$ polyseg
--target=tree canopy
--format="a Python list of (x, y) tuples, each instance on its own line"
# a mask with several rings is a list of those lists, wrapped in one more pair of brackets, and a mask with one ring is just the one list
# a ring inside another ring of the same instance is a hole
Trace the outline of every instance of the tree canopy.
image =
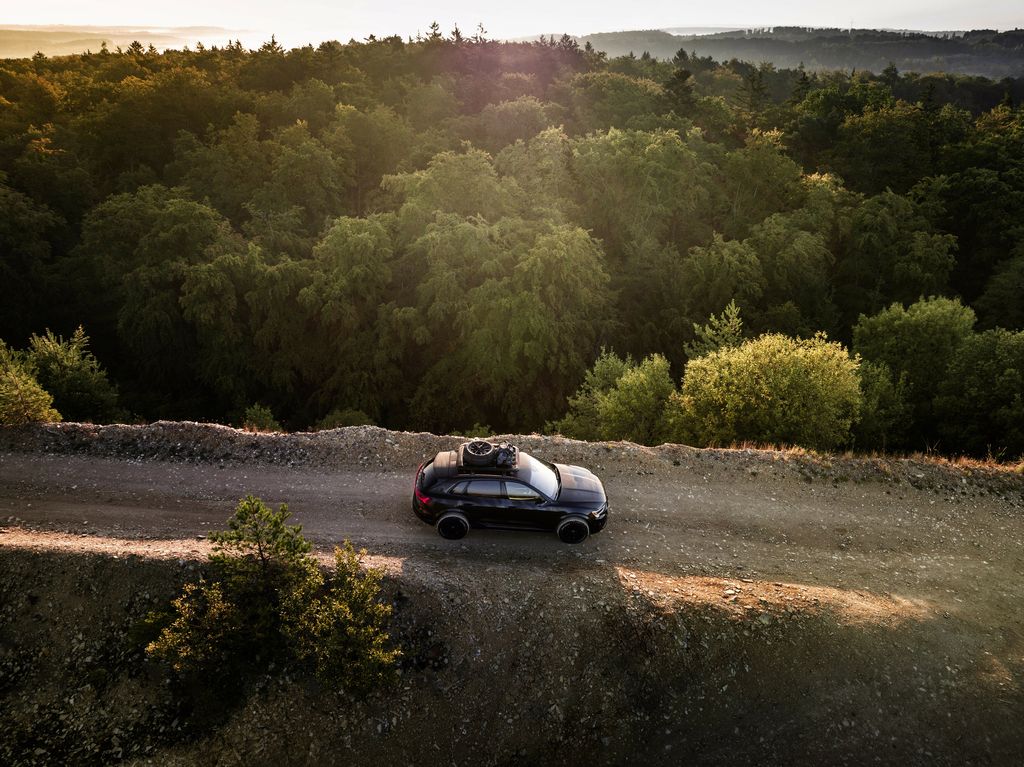
[[(505, 43), (437, 30), (422, 39), (378, 38), (285, 50), (273, 40), (251, 52), (236, 44), (157, 53), (136, 45), (116, 52), (0, 61), (0, 339), (39, 358), (7, 382), (26, 394), (30, 378), (67, 418), (205, 418), (239, 423), (256, 403), (287, 429), (364, 420), (404, 429), (530, 431), (552, 425), (581, 436), (657, 440), (670, 436), (667, 380), (711, 391), (712, 362), (771, 350), (800, 360), (814, 348), (839, 365), (836, 347), (814, 340), (821, 330), (864, 360), (852, 373), (861, 386), (862, 410), (843, 388), (841, 414), (820, 436), (773, 426), (771, 438), (918, 449), (1018, 451), (1009, 385), (993, 385), (1001, 417), (953, 404), (973, 390), (942, 382), (970, 358), (983, 370), (998, 359), (1013, 368), (1013, 343), (978, 331), (1024, 331), (1019, 295), (1024, 271), (1024, 111), (1002, 96), (1020, 92), (1021, 82), (973, 77), (781, 68), (679, 52), (674, 58), (606, 57), (567, 38)], [(728, 429), (708, 426), (679, 432), (696, 441), (728, 439)], [(970, 421), (948, 429), (935, 419), (955, 411)], [(89, 331), (89, 349), (73, 341), (80, 325)], [(35, 393), (37, 415), (51, 406)], [(68, 394), (89, 388), (89, 403)]]

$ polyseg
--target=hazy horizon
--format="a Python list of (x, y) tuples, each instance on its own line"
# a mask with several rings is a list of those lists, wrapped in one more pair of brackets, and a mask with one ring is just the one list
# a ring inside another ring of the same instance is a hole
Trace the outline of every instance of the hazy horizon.
[[(161, 31), (192, 29), (206, 34), (219, 27), (228, 37), (238, 37), (248, 44), (274, 36), (286, 47), (332, 39), (344, 40), (396, 34), (406, 37), (424, 34), (435, 19), (446, 34), (457, 24), (464, 33), (472, 34), (481, 22), (491, 38), (513, 38), (565, 32), (577, 36), (606, 32), (654, 29), (736, 29), (778, 26), (845, 27), (939, 31), (990, 28), (1004, 30), (1024, 25), (1024, 15), (1017, 0), (994, 0), (980, 4), (957, 0), (935, 3), (925, 0), (913, 0), (896, 5), (880, 0), (867, 0), (852, 11), (847, 4), (824, 5), (803, 0), (783, 0), (766, 15), (764, 6), (751, 0), (732, 0), (714, 7), (682, 10), (666, 0), (655, 0), (640, 6), (600, 8), (575, 0), (557, 6), (537, 0), (524, 0), (518, 4), (485, 6), (469, 0), (446, 0), (428, 11), (409, 0), (397, 0), (387, 3), (353, 0), (340, 7), (323, 0), (296, 0), (285, 14), (277, 3), (255, 0), (242, 14), (231, 4), (210, 0), (183, 0), (173, 5), (143, 0), (129, 4), (120, 0), (87, 9), (74, 0), (47, 0), (9, 10), (0, 19), (0, 28), (60, 26), (74, 28), (98, 27)], [(203, 40), (215, 45), (219, 40)]]

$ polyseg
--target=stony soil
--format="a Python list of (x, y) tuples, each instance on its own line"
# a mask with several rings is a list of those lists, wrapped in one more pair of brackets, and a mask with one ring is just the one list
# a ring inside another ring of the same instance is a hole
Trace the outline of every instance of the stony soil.
[[(608, 528), (579, 547), (564, 547), (553, 536), (478, 532), (455, 544), (442, 540), (408, 510), (412, 472), (422, 459), (460, 439), (356, 427), (312, 434), (256, 435), (217, 426), (163, 422), (147, 426), (53, 425), (0, 433), (0, 705), (7, 715), (0, 739), (0, 762), (210, 764), (823, 764), (1019, 764), (1024, 753), (1024, 547), (1024, 478), (1013, 470), (910, 460), (821, 457), (788, 452), (596, 444), (539, 436), (515, 437), (523, 449), (553, 460), (587, 465), (604, 479), (612, 509)], [(287, 675), (267, 678), (220, 721), (201, 726), (175, 707), (158, 670), (140, 659), (134, 628), (147, 610), (171, 597), (183, 580), (197, 578), (208, 549), (204, 533), (222, 527), (239, 496), (252, 492), (273, 503), (286, 502), (326, 558), (334, 542), (351, 538), (389, 571), (388, 594), (396, 605), (395, 634), (408, 656), (399, 687), (360, 702)]]

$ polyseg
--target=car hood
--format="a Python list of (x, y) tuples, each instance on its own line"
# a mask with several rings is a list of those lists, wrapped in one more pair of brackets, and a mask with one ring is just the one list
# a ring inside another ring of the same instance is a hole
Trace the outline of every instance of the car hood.
[(602, 482), (590, 471), (582, 467), (555, 463), (555, 466), (560, 476), (561, 484), (558, 500), (562, 502), (569, 502), (604, 501), (606, 497)]

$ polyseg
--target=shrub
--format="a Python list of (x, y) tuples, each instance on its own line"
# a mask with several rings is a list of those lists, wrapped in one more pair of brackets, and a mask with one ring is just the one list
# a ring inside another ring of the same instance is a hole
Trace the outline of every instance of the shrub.
[(351, 408), (344, 409), (336, 409), (332, 411), (317, 423), (317, 430), (324, 430), (350, 426), (370, 425), (374, 425), (375, 421), (362, 411)]
[(624, 359), (612, 352), (603, 350), (575, 394), (568, 400), (569, 410), (562, 419), (548, 425), (546, 429), (574, 438), (586, 440), (628, 440), (643, 444), (655, 444), (663, 438), (665, 433), (663, 416), (666, 403), (674, 389), (669, 370), (669, 362), (661, 355), (650, 355), (638, 364), (628, 357)]
[(853, 429), (855, 447), (862, 450), (885, 450), (902, 445), (911, 422), (911, 414), (907, 399), (906, 373), (901, 374), (897, 379), (885, 363), (862, 361), (859, 369), (862, 404), (860, 416)]
[(34, 422), (61, 421), (61, 415), (53, 406), (53, 398), (36, 380), (4, 342), (0, 340), (0, 426), (20, 426)]
[(934, 421), (931, 406), (936, 391), (956, 350), (971, 335), (975, 321), (974, 310), (962, 305), (959, 300), (933, 297), (919, 301), (906, 308), (897, 303), (870, 317), (862, 315), (853, 329), (854, 351), (866, 360), (887, 365), (896, 377), (906, 374), (908, 400), (914, 409), (914, 421), (927, 429)]
[(80, 325), (68, 341), (47, 330), (43, 336), (33, 335), (25, 355), (27, 363), (41, 385), (53, 395), (54, 405), (67, 420), (105, 423), (118, 419), (123, 415), (117, 404), (118, 394), (98, 361), (88, 349), (89, 339)]
[(400, 653), (389, 646), (390, 640), (386, 627), (392, 608), (379, 600), (383, 570), (361, 568), (362, 551), (357, 553), (348, 541), (335, 551), (335, 569), (327, 578), (310, 552), (311, 546), (301, 534), (301, 527), (286, 525), (289, 514), (284, 504), (275, 512), (251, 495), (240, 501), (226, 531), (210, 535), (216, 546), (210, 557), (211, 578), (187, 585), (172, 605), (172, 614), (157, 638), (146, 646), (147, 655), (167, 662), (177, 674), (201, 680), (208, 685), (236, 685), (251, 673), (279, 666), (306, 670), (320, 679), (354, 693), (364, 692), (389, 680)]
[(603, 439), (622, 439), (649, 445), (662, 441), (666, 432), (664, 417), (666, 405), (675, 388), (671, 378), (669, 364), (666, 358), (658, 353), (647, 357), (639, 364), (626, 370), (612, 388), (598, 397), (597, 406), (600, 434)]
[(246, 409), (243, 417), (242, 428), (247, 431), (256, 432), (279, 432), (283, 430), (281, 425), (274, 417), (270, 408), (261, 404), (255, 403)]
[(379, 595), (383, 570), (378, 568), (361, 568), (361, 559), (365, 551), (356, 552), (349, 540), (340, 547), (335, 549), (335, 566), (330, 578), (325, 581), (320, 573), (306, 582), (303, 589), (292, 592), (292, 598), (310, 596), (296, 600), (299, 604), (289, 604), (286, 613), (291, 617), (285, 626), (285, 633), (298, 660), (308, 665), (322, 681), (340, 686), (352, 692), (365, 692), (387, 683), (400, 653), (389, 646), (389, 635), (383, 628), (390, 617), (391, 606), (380, 602)]
[(598, 410), (598, 400), (615, 385), (625, 372), (636, 365), (630, 358), (623, 359), (613, 352), (603, 348), (591, 368), (585, 375), (584, 380), (575, 394), (568, 399), (568, 411), (563, 418), (548, 425), (546, 429), (572, 438), (592, 441), (601, 439), (600, 418)]
[(811, 339), (800, 340), (777, 334), (767, 334), (734, 348), (725, 348), (687, 363), (680, 393), (673, 395), (667, 410), (669, 425), (675, 437), (696, 444), (727, 444), (738, 441), (796, 444), (812, 448), (833, 448), (847, 442), (861, 405), (857, 360), (850, 357), (841, 345), (829, 341), (821, 334)]
[(952, 359), (935, 401), (939, 433), (947, 440), (946, 449), (952, 452), (966, 452), (981, 456), (991, 454), (995, 456), (1016, 459), (1024, 454), (1024, 333), (995, 329), (971, 336), (959, 348)]

